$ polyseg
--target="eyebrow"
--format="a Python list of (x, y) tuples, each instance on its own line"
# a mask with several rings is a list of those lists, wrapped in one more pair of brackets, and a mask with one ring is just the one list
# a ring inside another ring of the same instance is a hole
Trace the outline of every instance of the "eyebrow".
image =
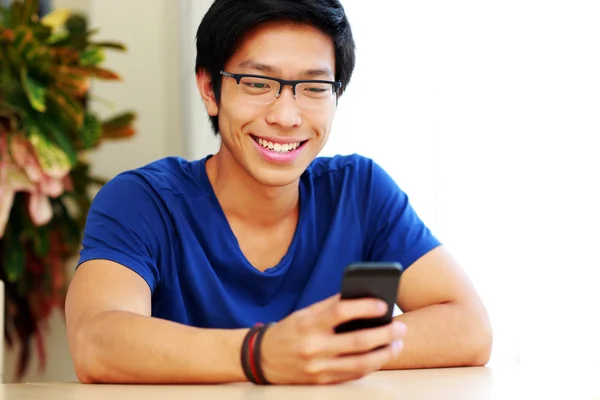
[[(244, 68), (251, 69), (262, 72), (269, 73), (280, 73), (281, 69), (267, 64), (256, 62), (250, 59), (243, 62), (239, 64), (239, 67)], [(304, 76), (313, 77), (333, 76), (333, 73), (329, 67), (324, 67), (320, 68), (309, 69), (302, 72)]]

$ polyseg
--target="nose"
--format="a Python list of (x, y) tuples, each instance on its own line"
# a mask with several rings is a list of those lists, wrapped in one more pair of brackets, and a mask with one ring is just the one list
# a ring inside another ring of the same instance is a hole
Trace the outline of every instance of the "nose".
[(267, 109), (266, 122), (273, 125), (278, 125), (285, 128), (299, 127), (302, 123), (301, 110), (296, 100), (293, 95), (293, 89), (289, 86), (281, 87), (281, 92), (279, 96)]

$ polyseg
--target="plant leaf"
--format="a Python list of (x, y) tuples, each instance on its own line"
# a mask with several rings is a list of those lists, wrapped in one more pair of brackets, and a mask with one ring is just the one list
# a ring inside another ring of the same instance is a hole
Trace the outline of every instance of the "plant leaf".
[(71, 142), (64, 131), (56, 124), (52, 118), (45, 114), (39, 114), (38, 119), (38, 124), (40, 131), (44, 133), (44, 136), (48, 137), (48, 133), (53, 137), (53, 142), (61, 148), (67, 156), (71, 166), (75, 165), (77, 158), (76, 152)]
[(10, 19), (10, 9), (11, 8), (0, 5), (0, 24), (5, 26), (6, 27), (12, 26)]
[(45, 257), (48, 253), (50, 249), (50, 241), (48, 229), (44, 226), (36, 227), (34, 231), (36, 233), (32, 236), (33, 242), (33, 246), (34, 254), (41, 258)]
[(61, 42), (65, 41), (69, 39), (70, 35), (68, 31), (59, 31), (55, 33), (54, 33), (49, 37), (45, 40), (45, 43), (49, 45), (54, 45)]
[(32, 22), (32, 18), (35, 14), (36, 16), (36, 11), (39, 7), (39, 0), (26, 0), (23, 2), (23, 6), (21, 18), (21, 23), (24, 24), (29, 24)]
[(102, 122), (102, 128), (106, 130), (117, 129), (125, 128), (126, 127), (133, 123), (136, 118), (136, 114), (132, 112), (124, 112)]
[(135, 130), (132, 125), (136, 117), (135, 113), (131, 112), (125, 112), (110, 119), (106, 121), (102, 124), (102, 139), (118, 139), (129, 138), (135, 134)]
[(77, 74), (65, 73), (55, 73), (55, 80), (54, 84), (56, 88), (75, 98), (82, 98), (87, 92), (89, 88), (89, 81), (86, 77)]
[(80, 65), (85, 67), (90, 66), (95, 66), (103, 62), (105, 58), (103, 51), (99, 48), (92, 47), (86, 50), (80, 55), (80, 61), (79, 59)]
[(91, 66), (87, 66), (85, 67), (68, 67), (68, 70), (73, 73), (77, 73), (86, 76), (93, 77), (106, 80), (121, 80), (120, 76), (114, 72), (108, 69)]
[(31, 27), (31, 28), (34, 34), (34, 36), (38, 41), (42, 42), (48, 39), (52, 34), (52, 29), (49, 27), (43, 25), (37, 24), (32, 26)]
[(16, 51), (23, 59), (27, 58), (28, 54), (38, 45), (35, 39), (33, 31), (30, 27), (19, 26), (15, 31), (15, 35), (13, 45)]
[(42, 134), (37, 125), (31, 125), (28, 134), (31, 144), (35, 150), (36, 156), (42, 170), (48, 175), (57, 179), (64, 177), (72, 167), (69, 159), (63, 150), (53, 143), (51, 142)]
[(86, 113), (82, 130), (81, 131), (81, 137), (84, 149), (88, 149), (93, 148), (98, 142), (100, 140), (102, 133), (102, 127), (98, 118), (94, 115), (90, 113)]
[(2, 252), (4, 257), (3, 262), (7, 280), (13, 283), (19, 280), (25, 271), (25, 253), (22, 245), (19, 241), (14, 232), (16, 230), (9, 222), (3, 240), (4, 247)]
[(68, 20), (72, 13), (67, 9), (57, 9), (44, 16), (41, 20), (42, 24), (53, 29), (57, 29), (65, 25), (66, 21)]
[(49, 89), (47, 93), (49, 98), (50, 98), (59, 106), (58, 109), (62, 111), (66, 115), (67, 115), (72, 124), (74, 129), (79, 130), (83, 124), (83, 120), (84, 112), (82, 106), (71, 96), (65, 92), (61, 90), (56, 87)]
[(39, 82), (32, 78), (28, 76), (26, 68), (22, 66), (21, 71), (21, 82), (31, 105), (34, 109), (40, 112), (46, 112), (46, 90)]
[(82, 36), (86, 37), (90, 34), (92, 34), (95, 32), (87, 33), (88, 23), (87, 19), (84, 15), (78, 14), (74, 14), (65, 22), (65, 26), (68, 31), (72, 34), (78, 36)]
[(20, 24), (24, 14), (24, 3), (20, 2), (13, 1), (11, 7), (9, 8), (10, 12), (10, 25), (6, 25), (9, 26), (14, 27), (19, 25)]
[(28, 54), (27, 60), (27, 67), (29, 72), (31, 76), (35, 77), (41, 81), (49, 81), (52, 77), (51, 70), (52, 64), (52, 60), (49, 49), (46, 47), (39, 46), (34, 49)]
[(118, 42), (102, 41), (104, 42), (98, 42), (88, 43), (91, 45), (100, 48), (108, 48), (113, 50), (126, 51), (127, 51), (127, 47), (123, 44)]

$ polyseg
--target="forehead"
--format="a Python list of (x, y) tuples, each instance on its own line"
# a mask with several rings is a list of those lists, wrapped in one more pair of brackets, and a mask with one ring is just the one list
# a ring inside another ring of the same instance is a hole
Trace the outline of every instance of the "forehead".
[(286, 22), (271, 22), (260, 26), (247, 33), (225, 67), (238, 73), (245, 72), (261, 72), (283, 77), (296, 77), (300, 75), (308, 75), (332, 78), (335, 76), (335, 53), (333, 40), (326, 34), (318, 29), (308, 25)]

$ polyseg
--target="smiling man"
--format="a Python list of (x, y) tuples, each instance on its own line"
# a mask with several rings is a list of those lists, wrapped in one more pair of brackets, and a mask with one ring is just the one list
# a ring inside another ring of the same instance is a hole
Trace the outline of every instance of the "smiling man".
[[(485, 308), (465, 274), (413, 210), (404, 191), (374, 161), (357, 155), (328, 158), (318, 156), (329, 137), (339, 99), (350, 80), (354, 66), (354, 43), (348, 20), (338, 0), (216, 0), (197, 30), (197, 85), (215, 131), (223, 140), (219, 152), (202, 160), (163, 159), (113, 178), (97, 195), (88, 216), (80, 262), (67, 297), (66, 312), (69, 343), (78, 378), (83, 382), (154, 383), (211, 383), (245, 381), (278, 384), (336, 383), (352, 380), (381, 369), (484, 365), (490, 357), (491, 331)], [(372, 299), (340, 300), (338, 292), (344, 268), (355, 261), (397, 261), (404, 267), (397, 302), (403, 313), (387, 326), (336, 335), (334, 327), (352, 319), (374, 317), (385, 313), (385, 306)]]

